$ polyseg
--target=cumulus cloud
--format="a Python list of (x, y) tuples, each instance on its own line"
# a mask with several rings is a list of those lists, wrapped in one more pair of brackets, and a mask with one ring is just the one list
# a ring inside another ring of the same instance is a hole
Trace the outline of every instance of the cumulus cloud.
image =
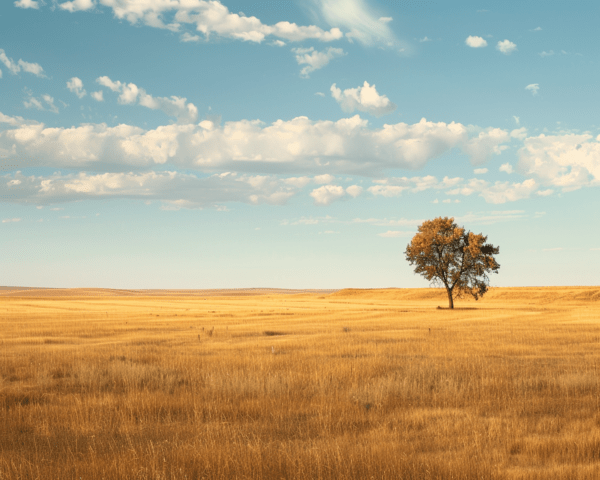
[(312, 0), (319, 12), (321, 17), (327, 21), (330, 26), (337, 27), (342, 27), (348, 30), (346, 37), (350, 40), (356, 40), (364, 45), (371, 46), (377, 44), (387, 46), (394, 46), (400, 44), (388, 24), (392, 21), (391, 17), (384, 17), (376, 13), (372, 7), (364, 0)]
[(515, 138), (521, 140), (525, 139), (528, 135), (526, 127), (522, 127), (518, 129), (513, 129), (510, 133), (511, 138)]
[(428, 122), (425, 118), (415, 124), (398, 123), (370, 129), (367, 121), (357, 115), (335, 121), (313, 121), (303, 116), (287, 121), (279, 120), (267, 126), (256, 120), (243, 120), (219, 126), (208, 120), (195, 124), (183, 124), (167, 125), (148, 130), (128, 125), (109, 127), (104, 124), (89, 124), (68, 128), (49, 128), (37, 123), (16, 126), (0, 133), (0, 148), (15, 148), (18, 155), (31, 159), (40, 166), (118, 170), (150, 168), (154, 165), (168, 163), (188, 169), (211, 171), (222, 169), (241, 171), (302, 172), (321, 174), (354, 174), (375, 175), (388, 169), (406, 168), (419, 169), (429, 161), (456, 148), (469, 156), (474, 164), (501, 152), (502, 141), (511, 141), (508, 132), (497, 132), (493, 129), (482, 130), (476, 136), (472, 136), (471, 129), (459, 123)]
[[(170, 116), (176, 117), (179, 123), (183, 124), (195, 122), (198, 116), (198, 111), (196, 106), (191, 103), (186, 103), (187, 99), (182, 97), (172, 96), (168, 98), (164, 97), (154, 97), (146, 92), (145, 90), (132, 83), (123, 83), (119, 81), (112, 81), (108, 76), (102, 76), (95, 81), (115, 92), (119, 93), (118, 102), (126, 105), (137, 104), (153, 110), (160, 110)], [(103, 101), (103, 96), (93, 96), (97, 101)]]
[(338, 102), (344, 112), (351, 113), (357, 110), (369, 113), (377, 117), (391, 113), (398, 107), (390, 101), (386, 95), (379, 95), (374, 85), (371, 86), (366, 80), (362, 87), (352, 88), (344, 90), (337, 88), (335, 82), (330, 89), (333, 98)]
[(477, 174), (485, 174), (489, 171), (488, 170), (487, 168), (477, 168), (479, 169), (474, 169), (474, 173)]
[[(73, 0), (59, 4), (59, 7), (70, 12), (81, 11), (85, 11), (94, 8), (95, 4), (93, 0)], [(113, 3), (109, 0), (109, 2), (102, 2), (105, 3)]]
[(481, 37), (477, 36), (470, 36), (465, 40), (465, 44), (470, 47), (475, 48), (482, 48), (487, 46), (488, 45), (486, 40)]
[(509, 163), (505, 163), (500, 166), (499, 169), (500, 172), (505, 172), (508, 174), (514, 173), (513, 172), (513, 168), (511, 164)]
[(316, 51), (313, 47), (308, 48), (295, 48), (291, 50), (295, 55), (298, 65), (307, 65), (302, 68), (300, 73), (303, 77), (308, 78), (310, 73), (318, 69), (325, 67), (332, 59), (344, 56), (346, 54), (343, 49), (330, 47), (323, 51)]
[(16, 125), (20, 125), (26, 123), (24, 119), (21, 117), (13, 117), (6, 115), (0, 112), (0, 123), (4, 123), (15, 126)]
[(471, 158), (472, 163), (477, 164), (484, 163), (489, 160), (492, 154), (498, 155), (508, 147), (504, 144), (510, 141), (510, 136), (507, 131), (497, 128), (489, 128), (480, 131), (478, 135), (468, 140), (463, 147), (463, 151), (468, 154)]
[(506, 55), (508, 55), (517, 50), (517, 45), (509, 40), (506, 39), (502, 41), (497, 42), (496, 49), (502, 53)]
[(318, 175), (313, 178), (313, 181), (317, 184), (328, 184), (332, 183), (335, 179), (336, 178), (332, 175), (328, 174), (321, 174), (323, 175)]
[(345, 191), (342, 186), (332, 185), (325, 185), (313, 190), (310, 194), (311, 197), (313, 197), (315, 205), (325, 206), (330, 204), (334, 201), (339, 199), (345, 195)]
[(0, 49), (0, 60), (12, 74), (16, 75), (22, 70), (28, 73), (33, 74), (41, 78), (45, 78), (44, 70), (39, 64), (27, 62), (21, 59), (16, 62), (11, 58), (8, 57), (3, 49)]
[(530, 84), (525, 87), (526, 90), (531, 91), (531, 92), (534, 96), (538, 94), (539, 88), (539, 84), (535, 83), (537, 84)]
[(585, 186), (600, 185), (600, 136), (595, 138), (588, 134), (578, 135), (574, 134), (560, 135), (542, 135), (535, 137), (530, 137), (524, 140), (524, 145), (518, 152), (519, 161), (518, 168), (521, 172), (527, 175), (533, 175), (546, 185), (561, 187), (565, 190), (572, 190)]
[[(314, 25), (302, 26), (284, 21), (269, 26), (253, 16), (248, 17), (242, 13), (233, 13), (218, 0), (170, 0), (154, 1), (132, 0), (100, 0), (98, 7), (105, 6), (111, 9), (115, 18), (125, 20), (134, 25), (141, 23), (150, 27), (180, 32), (185, 25), (191, 25), (208, 40), (212, 35), (259, 43), (269, 36), (291, 41), (316, 40), (327, 42), (337, 40), (343, 37), (341, 30), (336, 27), (326, 31)], [(61, 9), (73, 12), (93, 9), (96, 5), (95, 0), (73, 0), (58, 4)], [(199, 41), (199, 36), (184, 32), (180, 37), (182, 41)]]
[(477, 193), (489, 203), (499, 204), (529, 198), (534, 191), (539, 187), (534, 179), (528, 179), (520, 183), (496, 182), (493, 185), (486, 181), (478, 179), (472, 179), (463, 185), (453, 190), (445, 192), (449, 195), (463, 195), (467, 196), (472, 194)]
[(39, 9), (39, 4), (37, 0), (19, 0), (14, 2), (14, 5), (19, 8), (23, 8), (25, 9), (30, 8), (35, 9)]
[(549, 56), (553, 56), (555, 51), (551, 50), (549, 52), (543, 51), (540, 53), (538, 54), (543, 58)]
[(93, 92), (90, 94), (93, 99), (99, 102), (105, 101), (104, 100), (103, 95), (103, 91), (101, 90)]
[(83, 98), (86, 94), (86, 90), (83, 88), (83, 84), (82, 80), (77, 77), (73, 77), (68, 81), (67, 82), (67, 88), (79, 98)]
[(356, 185), (352, 185), (346, 188), (346, 193), (354, 198), (360, 196), (363, 190), (364, 189), (360, 186)]

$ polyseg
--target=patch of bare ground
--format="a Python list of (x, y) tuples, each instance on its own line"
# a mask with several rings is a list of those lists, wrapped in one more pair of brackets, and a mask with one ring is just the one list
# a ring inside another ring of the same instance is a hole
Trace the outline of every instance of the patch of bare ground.
[(0, 478), (15, 479), (201, 479), (361, 478), (394, 479), (598, 479), (600, 473), (600, 287), (540, 288), (493, 288), (483, 300), (458, 300), (454, 310), (448, 310), (445, 290), (407, 289), (276, 292), (221, 294), (192, 291), (137, 293), (91, 289), (48, 293), (43, 289), (0, 294)]

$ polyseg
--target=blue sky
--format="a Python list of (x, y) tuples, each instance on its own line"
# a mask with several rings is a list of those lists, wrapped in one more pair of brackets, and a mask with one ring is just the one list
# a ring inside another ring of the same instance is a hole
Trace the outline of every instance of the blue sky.
[(555, 2), (305, 0), (301, 1), (107, 0), (13, 0), (0, 3), (0, 284), (57, 287), (162, 288), (278, 287), (282, 288), (423, 287), (428, 283), (414, 274), (402, 254), (420, 222), (440, 216), (452, 216), (461, 225), (500, 246), (500, 273), (492, 277), (492, 286), (598, 285), (600, 261), (600, 143), (597, 3), (589, 1)]

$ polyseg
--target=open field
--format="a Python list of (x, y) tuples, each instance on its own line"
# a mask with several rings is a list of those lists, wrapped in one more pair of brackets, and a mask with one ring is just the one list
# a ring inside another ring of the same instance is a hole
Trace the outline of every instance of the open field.
[(0, 479), (279, 479), (283, 478), (380, 479), (600, 479), (600, 287), (497, 288), (480, 301), (457, 300), (455, 311), (435, 308), (448, 305), (445, 291), (430, 289), (350, 290), (288, 294), (284, 292), (160, 292), (38, 289), (0, 291)]

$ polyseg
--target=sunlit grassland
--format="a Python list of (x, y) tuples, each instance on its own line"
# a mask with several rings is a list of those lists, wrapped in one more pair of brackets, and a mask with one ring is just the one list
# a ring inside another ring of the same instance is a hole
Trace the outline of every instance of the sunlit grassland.
[(244, 296), (115, 296), (76, 291), (53, 295), (0, 295), (0, 479), (179, 479), (220, 478), (495, 479), (600, 479), (600, 288), (494, 289), (480, 302), (458, 300), (454, 311), (435, 307), (447, 305), (446, 293), (431, 289), (343, 291), (329, 295), (315, 294)]

